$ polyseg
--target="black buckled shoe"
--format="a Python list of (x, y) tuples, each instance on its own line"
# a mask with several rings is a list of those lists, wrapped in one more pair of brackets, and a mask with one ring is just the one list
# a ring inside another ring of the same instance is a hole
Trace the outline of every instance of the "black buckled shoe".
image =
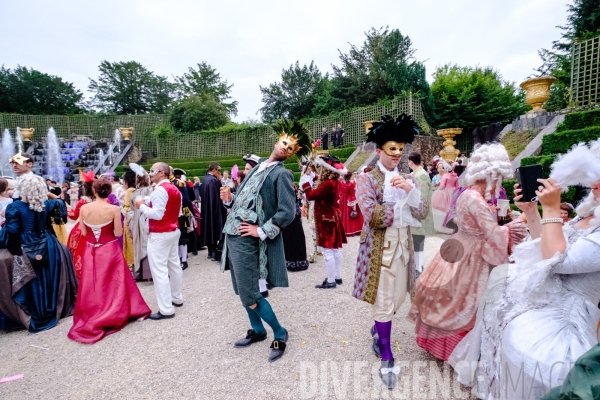
[(337, 279), (336, 277), (335, 281), (337, 285), (341, 285), (343, 282), (342, 278)]
[(272, 343), (270, 347), (272, 349), (268, 359), (269, 362), (273, 362), (277, 360), (283, 356), (286, 348), (286, 343), (289, 339), (289, 335), (287, 330), (285, 330), (285, 334), (283, 339), (275, 339)]
[(267, 333), (266, 331), (260, 334), (254, 333), (256, 332), (252, 329), (251, 329), (247, 331), (247, 334), (245, 338), (239, 340), (234, 343), (234, 347), (238, 348), (247, 347), (256, 342), (264, 341), (267, 337)]
[(333, 282), (329, 283), (326, 278), (321, 285), (316, 285), (315, 288), (321, 289), (325, 289), (336, 288), (337, 285), (336, 282)]
[(169, 319), (174, 318), (175, 314), (167, 315), (163, 315), (159, 310), (158, 312), (151, 314), (150, 314), (148, 318), (152, 320), (154, 320)]
[(188, 262), (186, 261), (184, 262), (182, 262), (181, 267), (182, 265), (182, 270), (186, 270), (188, 267)]
[(178, 304), (173, 302), (172, 301), (172, 305), (176, 307), (182, 307), (183, 305), (183, 303)]
[(269, 291), (267, 290), (263, 292), (261, 292), (261, 294), (263, 298), (267, 298), (269, 295)]
[(381, 361), (381, 365), (379, 375), (383, 383), (390, 390), (396, 387), (398, 377), (400, 373), (400, 366), (394, 366), (394, 361)]

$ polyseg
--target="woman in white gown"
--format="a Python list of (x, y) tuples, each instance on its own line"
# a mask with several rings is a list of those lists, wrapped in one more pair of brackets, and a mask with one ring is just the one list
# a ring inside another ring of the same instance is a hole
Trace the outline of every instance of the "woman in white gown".
[[(540, 221), (536, 203), (517, 203), (527, 215), (533, 240), (516, 246), (511, 259), (516, 263), (496, 267), (490, 277), (487, 290), (481, 302), (475, 327), (458, 345), (448, 360), (458, 373), (458, 381), (473, 388), (473, 393), (483, 399), (539, 399), (553, 387), (561, 385), (575, 361), (598, 342), (597, 334), (600, 294), (600, 189), (600, 140), (587, 146), (580, 144), (554, 164), (550, 180), (541, 180), (537, 193), (542, 207), (544, 219)], [(578, 217), (563, 226), (560, 217), (560, 191), (575, 183), (591, 187), (591, 193), (577, 209)]]

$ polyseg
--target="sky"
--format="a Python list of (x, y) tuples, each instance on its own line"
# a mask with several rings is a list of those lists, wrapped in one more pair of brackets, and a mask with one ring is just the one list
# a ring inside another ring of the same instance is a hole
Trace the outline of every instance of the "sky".
[(430, 83), (436, 67), (450, 63), (465, 66), (492, 66), (500, 72), (505, 80), (518, 83), (526, 79), (541, 64), (537, 50), (550, 47), (553, 40), (560, 39), (560, 30), (555, 26), (565, 24), (567, 0), (362, 0), (312, 0), (294, 1), (257, 0), (253, 1), (155, 0), (54, 1), (2, 0), (0, 4), (0, 64), (9, 69), (20, 65), (58, 76), (72, 83), (88, 97), (89, 78), (97, 79), (100, 61), (137, 61), (156, 74), (171, 77), (180, 75), (203, 60), (218, 71), (232, 86), (232, 99), (239, 101), (237, 122), (260, 119), (258, 111), (262, 106), (260, 87), (280, 80), (282, 70), (299, 60), (301, 64), (308, 64), (313, 60), (322, 72), (332, 72), (332, 64), (339, 65), (339, 51), (346, 53), (352, 44), (361, 47), (368, 29), (388, 26), (411, 38), (417, 60), (424, 61)]

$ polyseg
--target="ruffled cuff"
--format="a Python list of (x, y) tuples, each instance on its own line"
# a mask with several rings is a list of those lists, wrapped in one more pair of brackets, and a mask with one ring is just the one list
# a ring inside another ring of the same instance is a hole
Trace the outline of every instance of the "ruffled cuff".
[(269, 239), (273, 239), (280, 233), (281, 229), (277, 226), (272, 223), (272, 220), (268, 220), (264, 225), (260, 227)]
[(512, 254), (514, 246), (519, 244), (528, 236), (527, 226), (525, 223), (519, 220), (515, 220), (507, 224), (506, 226), (508, 229), (508, 253), (509, 257)]

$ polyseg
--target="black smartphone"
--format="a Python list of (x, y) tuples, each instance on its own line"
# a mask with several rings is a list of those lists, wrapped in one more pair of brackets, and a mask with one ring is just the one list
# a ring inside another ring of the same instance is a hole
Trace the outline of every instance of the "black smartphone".
[(521, 202), (530, 202), (537, 201), (537, 195), (534, 193), (541, 184), (537, 181), (544, 178), (543, 165), (531, 165), (517, 168), (516, 171), (516, 177), (522, 191), (523, 198), (522, 196)]

